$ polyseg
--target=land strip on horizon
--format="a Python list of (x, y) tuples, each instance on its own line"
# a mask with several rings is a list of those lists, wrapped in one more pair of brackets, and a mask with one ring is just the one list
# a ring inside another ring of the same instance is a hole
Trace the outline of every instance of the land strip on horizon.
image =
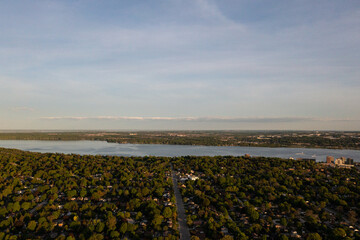
[(0, 132), (0, 140), (54, 140), (58, 141), (77, 140), (92, 140), (112, 142), (123, 144), (162, 144), (185, 145), (225, 146), (240, 146), (263, 147), (285, 147), (308, 148), (345, 149), (360, 149), (360, 132), (320, 131), (34, 131), (12, 132)]

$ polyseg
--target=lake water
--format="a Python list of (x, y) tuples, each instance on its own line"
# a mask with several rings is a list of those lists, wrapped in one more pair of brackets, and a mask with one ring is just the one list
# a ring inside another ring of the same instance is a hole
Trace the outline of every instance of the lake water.
[(193, 155), (194, 156), (209, 156), (226, 155), (241, 156), (245, 154), (249, 154), (253, 156), (278, 157), (283, 158), (314, 158), (318, 161), (325, 161), (327, 155), (338, 157), (352, 158), (356, 161), (360, 161), (360, 150), (345, 150), (323, 149), (295, 148), (274, 148), (260, 147), (216, 146), (201, 146), (179, 145), (142, 144), (124, 144), (110, 143), (103, 141), (48, 141), (26, 140), (0, 140), (0, 147), (8, 148), (12, 148), (35, 152), (68, 153), (96, 155), (96, 154), (105, 155), (128, 156), (168, 156), (166, 157)]

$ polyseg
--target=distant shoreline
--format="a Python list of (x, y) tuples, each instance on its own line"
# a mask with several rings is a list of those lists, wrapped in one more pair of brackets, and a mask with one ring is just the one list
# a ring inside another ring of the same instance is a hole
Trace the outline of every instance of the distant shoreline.
[(6, 139), (0, 138), (0, 140), (4, 140), (25, 141), (60, 141), (58, 142), (65, 141), (102, 141), (110, 143), (124, 144), (128, 144), (149, 145), (172, 145), (177, 146), (175, 145), (186, 146), (198, 146), (229, 147), (240, 147), (271, 148), (288, 148), (319, 149), (323, 149), (342, 150), (360, 150), (360, 146), (359, 148), (342, 148), (319, 146), (310, 146), (288, 145), (284, 146), (270, 145), (238, 145), (216, 145), (194, 144), (184, 144), (162, 143), (155, 143), (149, 142), (145, 143), (137, 142), (112, 142), (104, 140), (100, 140), (80, 139)]
[(73, 132), (34, 132), (0, 133), (0, 140), (40, 140), (63, 141), (76, 140), (105, 141), (111, 143), (128, 144), (155, 144), (178, 145), (207, 146), (231, 146), (254, 147), (285, 148), (311, 148), (360, 150), (360, 132), (316, 131), (123, 131), (119, 132), (95, 131), (75, 131)]
[(208, 146), (231, 146), (254, 147), (285, 148), (294, 148), (337, 149), (360, 150), (360, 132), (316, 131), (222, 131), (126, 131), (122, 132), (90, 131), (77, 131), (75, 132), (34, 132), (0, 133), (0, 140), (38, 140), (63, 141), (76, 140), (105, 141), (110, 143), (129, 144), (154, 144), (177, 145)]

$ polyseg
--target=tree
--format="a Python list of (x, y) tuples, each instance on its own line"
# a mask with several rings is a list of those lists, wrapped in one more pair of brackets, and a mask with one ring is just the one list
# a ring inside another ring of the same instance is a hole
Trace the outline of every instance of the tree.
[(20, 210), (20, 206), (19, 202), (15, 202), (13, 206), (13, 212), (21, 211)]
[(172, 216), (172, 212), (170, 208), (169, 207), (165, 207), (164, 211), (163, 212), (163, 216), (166, 218), (171, 218)]
[(76, 196), (77, 192), (76, 190), (71, 190), (67, 192), (67, 196), (68, 198), (72, 198), (72, 197)]
[(24, 202), (23, 204), (22, 202), (21, 208), (26, 211), (27, 210), (31, 207), (31, 203), (29, 202)]
[(286, 218), (281, 218), (280, 220), (280, 224), (284, 226), (285, 228), (287, 226), (287, 222)]
[(96, 232), (100, 233), (103, 232), (105, 225), (103, 222), (99, 222), (96, 226)]
[(337, 239), (341, 239), (345, 237), (346, 235), (346, 233), (344, 229), (340, 228), (337, 228), (333, 230), (333, 233), (336, 238)]
[(307, 240), (322, 240), (321, 236), (317, 233), (312, 233), (308, 234), (308, 235), (306, 239)]
[(35, 230), (37, 223), (33, 220), (29, 222), (27, 228), (28, 230), (33, 231)]
[(280, 237), (280, 240), (288, 240), (288, 237), (286, 235), (282, 234)]
[(95, 201), (100, 201), (98, 200), (102, 197), (101, 196), (99, 192), (95, 192), (93, 193), (91, 198)]
[(0, 208), (0, 217), (6, 216), (4, 215), (8, 212), (6, 208), (5, 207), (1, 207), (3, 208)]
[(98, 233), (94, 233), (89, 239), (90, 240), (101, 240), (105, 237), (103, 235)]
[(355, 225), (357, 221), (357, 215), (355, 211), (351, 210), (348, 212), (348, 218), (349, 222), (353, 225)]
[(118, 238), (120, 235), (120, 233), (116, 231), (112, 231), (110, 234), (110, 237), (114, 239), (114, 238)]
[(150, 190), (146, 187), (145, 186), (142, 190), (142, 194), (143, 196), (147, 196), (150, 192)]
[(141, 219), (142, 215), (143, 215), (142, 212), (137, 212), (135, 219), (137, 220)]
[(127, 223), (123, 223), (120, 228), (120, 233), (125, 234), (125, 233), (127, 230)]
[(159, 215), (155, 215), (153, 221), (152, 219), (152, 224), (153, 226), (160, 225), (162, 223), (162, 219), (163, 217)]
[(85, 197), (87, 193), (86, 189), (83, 189), (80, 191), (80, 195), (81, 197)]
[(206, 197), (203, 201), (203, 205), (206, 207), (208, 207), (210, 204), (210, 200), (207, 198)]
[(222, 238), (220, 239), (223, 240), (232, 240), (235, 238), (231, 237), (233, 236), (227, 235)]
[(259, 214), (254, 207), (249, 207), (247, 211), (249, 216), (251, 220), (251, 221), (255, 221), (259, 219)]
[(111, 214), (110, 216), (109, 214), (106, 224), (108, 229), (111, 230), (111, 231), (116, 229), (116, 225), (117, 221), (116, 217)]

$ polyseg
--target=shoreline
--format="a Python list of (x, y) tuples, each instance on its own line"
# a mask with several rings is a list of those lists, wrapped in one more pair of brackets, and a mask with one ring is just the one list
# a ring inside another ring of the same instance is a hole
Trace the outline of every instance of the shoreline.
[(165, 142), (158, 142), (154, 141), (154, 142), (149, 141), (149, 142), (134, 141), (130, 142), (126, 141), (122, 142), (115, 141), (111, 141), (104, 139), (93, 139), (83, 138), (65, 139), (53, 138), (55, 139), (49, 138), (1, 138), (0, 136), (0, 141), (5, 141), (9, 140), (14, 141), (55, 141), (59, 142), (64, 141), (62, 142), (77, 141), (91, 141), (95, 142), (97, 141), (110, 143), (125, 144), (149, 145), (162, 145), (185, 146), (196, 146), (219, 147), (251, 147), (258, 148), (256, 147), (263, 148), (289, 148), (312, 149), (318, 149), (341, 150), (360, 150), (360, 148), (333, 147), (329, 146), (320, 146), (288, 145), (282, 145), (260, 144), (247, 144), (249, 145), (241, 144), (223, 144), (219, 145), (209, 144), (193, 144)]

